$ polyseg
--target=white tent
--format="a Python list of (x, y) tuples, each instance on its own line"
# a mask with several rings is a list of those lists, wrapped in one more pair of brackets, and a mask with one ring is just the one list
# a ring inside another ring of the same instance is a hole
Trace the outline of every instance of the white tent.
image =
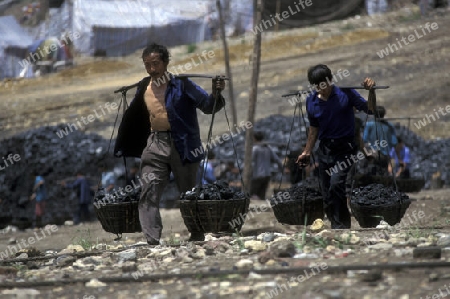
[[(210, 39), (209, 27), (212, 19), (217, 17), (214, 11), (216, 0), (129, 0), (66, 0), (60, 9), (51, 9), (49, 20), (39, 28), (36, 38), (45, 38), (50, 35), (59, 36), (68, 32), (74, 35), (73, 42), (75, 50), (83, 54), (92, 55), (96, 52), (102, 51), (108, 56), (120, 56), (129, 54), (144, 47), (151, 42), (157, 42), (169, 46), (195, 43)], [(251, 22), (252, 12), (252, 0), (221, 0), (228, 9), (227, 19), (229, 32), (234, 31), (231, 27), (238, 27), (245, 30)]]
[(23, 68), (20, 63), (27, 54), (27, 48), (32, 44), (33, 40), (31, 36), (19, 25), (13, 16), (0, 17), (0, 79), (8, 77), (18, 77)]

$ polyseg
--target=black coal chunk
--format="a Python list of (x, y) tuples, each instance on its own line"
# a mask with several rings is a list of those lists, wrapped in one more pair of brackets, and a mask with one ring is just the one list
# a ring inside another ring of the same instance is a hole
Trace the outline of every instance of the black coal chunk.
[(410, 202), (409, 196), (404, 193), (395, 191), (394, 187), (387, 187), (381, 184), (371, 184), (366, 186), (354, 189), (352, 192), (352, 196), (351, 201), (356, 204), (364, 206), (380, 206), (392, 204), (397, 204), (401, 202)]
[(315, 183), (316, 180), (307, 180), (302, 182), (287, 189), (279, 191), (273, 196), (270, 200), (272, 206), (281, 203), (279, 202), (294, 201), (304, 201), (308, 203), (319, 200), (322, 200), (322, 195)]
[(235, 200), (248, 199), (249, 196), (235, 188), (229, 186), (227, 182), (222, 180), (220, 180), (211, 184), (207, 184), (200, 186), (195, 187), (191, 190), (181, 194), (180, 200)]

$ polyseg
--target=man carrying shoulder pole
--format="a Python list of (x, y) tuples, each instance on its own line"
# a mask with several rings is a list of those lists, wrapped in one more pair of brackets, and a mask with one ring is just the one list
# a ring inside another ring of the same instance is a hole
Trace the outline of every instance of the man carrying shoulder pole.
[[(353, 108), (371, 114), (375, 106), (375, 97), (369, 97), (369, 103), (355, 89), (342, 89), (333, 85), (333, 78), (331, 70), (325, 65), (319, 64), (308, 69), (308, 79), (310, 84), (316, 87), (316, 91), (309, 95), (306, 101), (306, 108), (310, 125), (307, 143), (303, 151), (298, 157), (296, 162), (302, 167), (309, 165), (310, 161), (310, 156), (316, 141), (319, 139), (319, 178), (323, 196), (325, 213), (330, 221), (332, 229), (349, 229), (351, 225), (351, 217), (347, 208), (345, 183), (347, 174), (354, 163), (358, 161), (354, 135), (355, 125)], [(371, 90), (375, 85), (375, 81), (370, 78), (366, 78), (363, 83), (364, 89)]]

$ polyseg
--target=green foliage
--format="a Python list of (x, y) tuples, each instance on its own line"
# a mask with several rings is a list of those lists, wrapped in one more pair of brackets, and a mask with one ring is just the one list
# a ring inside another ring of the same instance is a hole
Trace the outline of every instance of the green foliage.
[(417, 11), (405, 16), (400, 16), (398, 19), (399, 22), (409, 22), (419, 20), (421, 19), (421, 15), (420, 11)]
[(77, 230), (77, 233), (79, 233), (79, 236), (75, 236), (71, 241), (74, 245), (78, 245), (82, 246), (84, 250), (91, 250), (91, 249), (94, 245), (93, 241), (91, 239), (91, 234), (89, 229), (85, 230)]
[(195, 52), (197, 48), (197, 45), (195, 44), (191, 44), (187, 45), (187, 53), (190, 54)]
[(352, 24), (348, 23), (342, 26), (341, 27), (340, 29), (343, 31), (351, 31), (355, 29), (356, 27)]

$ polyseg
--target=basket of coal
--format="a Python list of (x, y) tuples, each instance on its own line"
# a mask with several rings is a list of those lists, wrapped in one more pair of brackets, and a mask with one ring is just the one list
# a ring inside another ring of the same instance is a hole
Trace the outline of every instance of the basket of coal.
[(350, 205), (353, 214), (361, 227), (366, 228), (375, 227), (383, 220), (392, 226), (400, 222), (406, 211), (411, 203), (411, 201), (407, 195), (401, 192), (396, 192), (394, 188), (390, 186), (385, 186), (381, 184), (371, 184), (353, 190)]
[(281, 224), (296, 225), (310, 225), (318, 218), (323, 219), (324, 215), (322, 194), (315, 187), (304, 185), (295, 185), (290, 188), (280, 191), (273, 196), (270, 200), (270, 203), (276, 218)]
[[(385, 186), (394, 186), (394, 181), (392, 176), (383, 176), (375, 175), (364, 174), (360, 175), (355, 175), (355, 186), (357, 187), (366, 186), (372, 184), (381, 184)], [(425, 180), (421, 178), (396, 178), (396, 184), (399, 191), (404, 192), (419, 192), (423, 188), (425, 184)]]
[(108, 232), (116, 234), (141, 232), (142, 230), (140, 225), (138, 207), (140, 190), (134, 190), (131, 192), (107, 193), (104, 189), (100, 189), (95, 195), (94, 202), (94, 209), (103, 229)]
[(196, 187), (180, 195), (180, 210), (185, 224), (190, 231), (197, 231), (207, 233), (231, 233), (236, 231), (240, 231), (244, 223), (245, 217), (248, 211), (250, 200), (249, 196), (245, 193), (237, 190), (223, 181), (217, 181), (214, 183)]

